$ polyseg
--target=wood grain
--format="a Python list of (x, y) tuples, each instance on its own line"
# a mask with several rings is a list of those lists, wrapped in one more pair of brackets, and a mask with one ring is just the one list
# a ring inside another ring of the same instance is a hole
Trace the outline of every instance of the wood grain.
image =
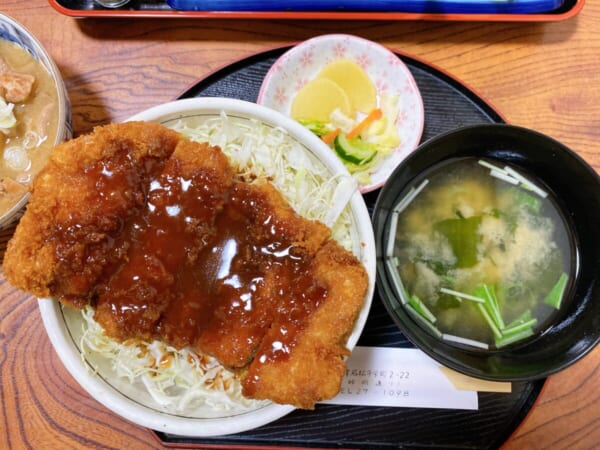
[[(150, 106), (173, 99), (196, 80), (233, 61), (259, 51), (326, 33), (341, 32), (355, 34), (426, 60), (456, 76), (497, 107), (510, 122), (536, 129), (566, 143), (598, 170), (600, 166), (600, 2), (589, 0), (579, 15), (567, 21), (554, 23), (497, 23), (292, 21), (125, 19), (95, 19), (77, 20), (58, 14), (43, 0), (2, 0), (2, 10), (32, 30), (53, 57), (63, 74), (72, 104), (74, 133), (86, 133), (96, 125), (122, 120)], [(34, 298), (12, 288), (0, 276), (0, 449), (43, 448), (160, 448), (145, 429), (131, 425), (91, 399), (68, 374), (48, 342)], [(505, 449), (600, 449), (600, 347), (573, 366), (550, 379), (535, 408), (521, 427), (505, 445)], [(13, 233), (10, 229), (0, 233), (0, 242), (3, 246)]]

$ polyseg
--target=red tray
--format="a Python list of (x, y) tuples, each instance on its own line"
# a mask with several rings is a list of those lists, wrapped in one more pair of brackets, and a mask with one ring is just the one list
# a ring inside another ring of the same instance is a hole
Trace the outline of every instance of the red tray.
[(338, 20), (414, 20), (447, 21), (546, 22), (565, 20), (578, 14), (583, 7), (585, 0), (566, 0), (561, 8), (547, 13), (527, 14), (450, 14), (428, 13), (384, 12), (353, 12), (341, 11), (303, 12), (293, 11), (262, 12), (193, 11), (177, 11), (170, 8), (165, 1), (151, 0), (134, 0), (127, 6), (117, 9), (108, 9), (96, 6), (93, 0), (49, 0), (49, 4), (59, 13), (76, 18), (95, 17), (129, 18), (134, 17), (142, 17), (224, 19), (307, 19)]

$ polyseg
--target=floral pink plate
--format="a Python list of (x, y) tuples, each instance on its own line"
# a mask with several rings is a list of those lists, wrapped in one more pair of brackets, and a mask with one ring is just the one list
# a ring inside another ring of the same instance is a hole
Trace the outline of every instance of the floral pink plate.
[(364, 193), (374, 190), (382, 186), (393, 171), (419, 144), (424, 127), (424, 109), (420, 93), (412, 75), (406, 66), (394, 53), (382, 46), (371, 41), (351, 35), (339, 34), (332, 34), (312, 38), (297, 45), (282, 55), (274, 64), (265, 77), (259, 92), (257, 102), (289, 116), (292, 102), (299, 89), (315, 77), (323, 67), (337, 59), (351, 59), (360, 65), (376, 86), (378, 96), (398, 94), (398, 118), (396, 123), (401, 144), (370, 173), (370, 184), (360, 186), (360, 191)]

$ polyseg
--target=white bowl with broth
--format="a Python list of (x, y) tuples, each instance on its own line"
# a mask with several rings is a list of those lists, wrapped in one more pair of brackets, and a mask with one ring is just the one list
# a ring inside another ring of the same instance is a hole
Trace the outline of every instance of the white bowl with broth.
[[(34, 177), (45, 164), (53, 147), (60, 142), (71, 137), (71, 115), (69, 99), (60, 72), (50, 56), (31, 32), (9, 16), (0, 13), (0, 148), (3, 156), (0, 160), (0, 228), (6, 228), (19, 219), (29, 196), (28, 189)], [(21, 94), (21, 89), (31, 90), (27, 96)], [(14, 86), (15, 81), (18, 85), (16, 89), (7, 87), (9, 82)]]
[(423, 144), (394, 173), (381, 191), (373, 216), (378, 258), (378, 291), (389, 313), (401, 330), (413, 343), (439, 362), (468, 375), (493, 380), (527, 380), (541, 378), (569, 366), (593, 349), (600, 339), (598, 316), (600, 310), (597, 265), (600, 258), (599, 230), (600, 181), (597, 173), (575, 153), (556, 141), (532, 130), (503, 124), (470, 126), (446, 133)]
[[(334, 238), (357, 256), (367, 270), (369, 286), (363, 307), (346, 344), (350, 350), (355, 346), (367, 318), (375, 283), (375, 249), (368, 211), (356, 185), (342, 165), (321, 141), (300, 125), (276, 112), (252, 103), (232, 99), (201, 98), (175, 101), (145, 111), (129, 119), (157, 122), (177, 130), (191, 138), (220, 146), (233, 161), (241, 162), (258, 176), (268, 176), (300, 215), (330, 222)], [(179, 352), (177, 366), (192, 383), (197, 381), (196, 388), (176, 391), (168, 387), (161, 393), (143, 376), (127, 377), (135, 368), (126, 354), (127, 348), (98, 336), (89, 314), (63, 307), (56, 300), (40, 299), (39, 304), (44, 324), (53, 345), (66, 368), (86, 391), (106, 407), (132, 422), (158, 431), (182, 436), (197, 437), (221, 435), (242, 432), (271, 422), (294, 410), (293, 406), (243, 399), (231, 374), (221, 367), (202, 365), (203, 369), (218, 373), (230, 388), (213, 390), (200, 386), (206, 379), (191, 373), (185, 362), (195, 357)], [(290, 188), (288, 174), (281, 172), (280, 167), (300, 167), (312, 172), (310, 178), (317, 181), (313, 187), (322, 194), (308, 196), (304, 193)], [(156, 342), (145, 348), (149, 353), (156, 352), (173, 356), (175, 352)], [(259, 136), (263, 144), (249, 148), (243, 144), (244, 135)], [(343, 209), (333, 208), (342, 192), (346, 191)], [(320, 197), (324, 203), (319, 212), (311, 208)], [(120, 364), (130, 365), (122, 370), (114, 368)]]

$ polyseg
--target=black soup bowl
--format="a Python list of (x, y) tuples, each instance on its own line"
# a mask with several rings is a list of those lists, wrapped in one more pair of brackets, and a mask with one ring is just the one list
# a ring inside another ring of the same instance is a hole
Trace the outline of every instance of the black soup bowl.
[[(577, 361), (594, 348), (600, 339), (600, 177), (582, 158), (556, 140), (526, 128), (503, 124), (485, 124), (466, 127), (443, 134), (424, 143), (394, 171), (380, 192), (373, 213), (373, 221), (377, 254), (377, 287), (385, 307), (399, 328), (412, 343), (438, 362), (467, 375), (489, 380), (506, 381), (521, 381), (542, 378), (563, 369)], [(401, 304), (394, 279), (399, 277), (397, 269), (386, 263), (390, 243), (394, 209), (410, 188), (415, 186), (433, 169), (456, 158), (474, 158), (492, 160), (509, 165), (534, 176), (540, 186), (549, 192), (564, 217), (574, 250), (574, 269), (560, 309), (550, 325), (531, 338), (505, 347), (482, 349), (457, 344), (441, 339), (413, 318)]]

